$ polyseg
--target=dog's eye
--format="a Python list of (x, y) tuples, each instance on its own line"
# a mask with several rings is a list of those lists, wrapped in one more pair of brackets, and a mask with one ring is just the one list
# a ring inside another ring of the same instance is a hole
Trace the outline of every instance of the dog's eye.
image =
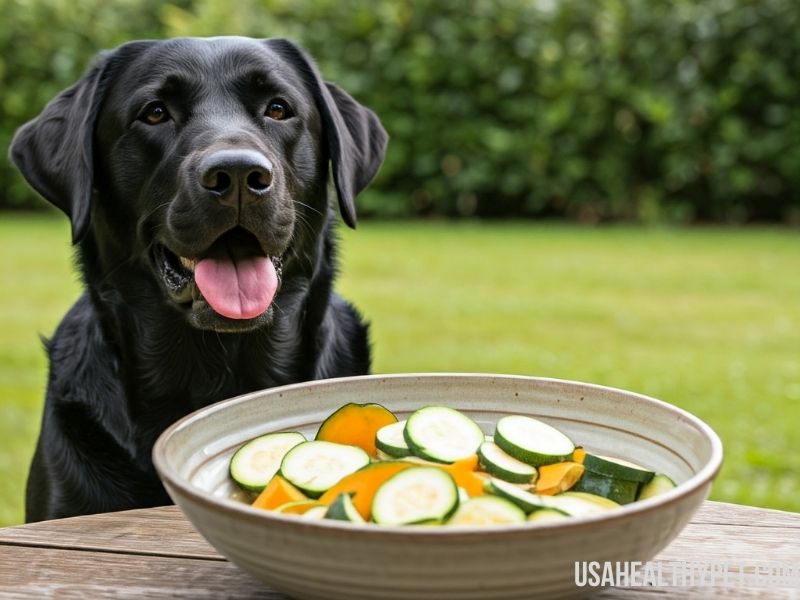
[(287, 103), (281, 99), (273, 99), (267, 104), (266, 116), (274, 120), (283, 120), (288, 118), (292, 115), (290, 109)]
[(149, 125), (157, 125), (166, 122), (171, 118), (165, 105), (161, 102), (152, 102), (146, 106), (140, 115), (139, 119)]

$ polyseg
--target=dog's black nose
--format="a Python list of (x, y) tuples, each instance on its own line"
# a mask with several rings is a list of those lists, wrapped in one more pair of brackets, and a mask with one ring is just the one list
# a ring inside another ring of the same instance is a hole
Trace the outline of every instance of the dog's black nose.
[(219, 202), (236, 206), (257, 201), (262, 198), (272, 184), (272, 163), (261, 153), (251, 150), (226, 149), (214, 152), (205, 157), (199, 166), (199, 176), (200, 184), (218, 198)]

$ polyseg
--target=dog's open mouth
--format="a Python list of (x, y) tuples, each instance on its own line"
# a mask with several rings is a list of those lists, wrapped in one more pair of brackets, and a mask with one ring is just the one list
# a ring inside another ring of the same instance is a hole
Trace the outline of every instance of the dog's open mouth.
[(154, 248), (154, 258), (156, 266), (171, 297), (178, 304), (190, 304), (193, 311), (201, 310), (207, 305), (218, 315), (230, 320), (241, 321), (256, 319), (268, 311), (279, 288), (281, 279), (282, 261), (280, 256), (267, 256), (255, 236), (239, 227), (222, 235), (201, 256), (193, 257), (178, 256), (164, 245), (156, 244)]

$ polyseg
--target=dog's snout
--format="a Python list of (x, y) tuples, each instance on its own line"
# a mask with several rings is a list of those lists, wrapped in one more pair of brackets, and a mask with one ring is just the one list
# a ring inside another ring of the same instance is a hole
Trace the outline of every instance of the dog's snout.
[(272, 184), (273, 178), (272, 164), (267, 157), (257, 151), (249, 150), (226, 149), (213, 152), (203, 159), (199, 168), (199, 181), (202, 187), (210, 191), (223, 204), (237, 205), (256, 201), (263, 197)]

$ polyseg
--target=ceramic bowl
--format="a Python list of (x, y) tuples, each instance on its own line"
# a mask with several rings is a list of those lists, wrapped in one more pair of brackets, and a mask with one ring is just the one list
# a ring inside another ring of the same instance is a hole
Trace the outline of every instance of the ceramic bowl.
[[(532, 377), (470, 374), (374, 375), (321, 381), (264, 390), (215, 404), (181, 419), (162, 434), (154, 447), (154, 463), (167, 490), (195, 527), (223, 556), (277, 590), (299, 599), (478, 599), (582, 597), (588, 591), (575, 586), (575, 561), (648, 561), (679, 533), (708, 494), (723, 457), (720, 438), (700, 419), (667, 403), (627, 391), (583, 383)], [(508, 414), (524, 414), (544, 420), (596, 453), (625, 457), (668, 475), (680, 485), (666, 494), (593, 517), (551, 523), (488, 527), (384, 527), (327, 520), (315, 521), (258, 510), (238, 500), (227, 470), (230, 456), (243, 442), (270, 431), (297, 430), (312, 438), (323, 419), (346, 402), (383, 404), (402, 418), (423, 405), (447, 405), (465, 412), (491, 434), (496, 419)]]

